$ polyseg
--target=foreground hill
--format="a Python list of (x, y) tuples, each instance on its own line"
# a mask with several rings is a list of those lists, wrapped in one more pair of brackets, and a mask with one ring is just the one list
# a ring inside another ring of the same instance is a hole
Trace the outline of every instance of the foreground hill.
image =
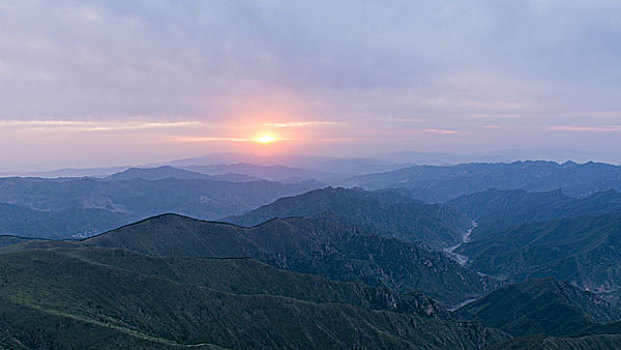
[(107, 181), (89, 178), (48, 179), (30, 178), (0, 178), (0, 233), (12, 234), (22, 236), (57, 238), (83, 237), (106, 231), (150, 216), (168, 212), (175, 212), (206, 219), (214, 219), (229, 215), (242, 213), (286, 195), (293, 195), (317, 188), (320, 184), (313, 182), (287, 184), (265, 181), (233, 182), (198, 179), (179, 179), (170, 177), (160, 180), (145, 180), (137, 177), (131, 180)]
[(543, 335), (537, 335), (529, 336), (513, 339), (495, 344), (484, 348), (484, 350), (581, 350), (585, 349), (604, 350), (615, 350), (621, 348), (621, 334), (597, 334), (595, 335), (583, 335), (568, 337), (554, 337)]
[(432, 301), (421, 295), (399, 295), (389, 290), (350, 283), (332, 282), (315, 276), (279, 270), (250, 259), (220, 259), (170, 258), (147, 256), (122, 250), (89, 247), (46, 249), (0, 254), (0, 347), (53, 349), (90, 348), (108, 349), (125, 348), (164, 349), (194, 348), (203, 349), (319, 349), (368, 348), (403, 349), (474, 349), (506, 338), (501, 333), (486, 329), (479, 324), (455, 320)]
[(472, 224), (470, 220), (454, 208), (427, 204), (399, 195), (393, 192), (368, 192), (359, 188), (349, 189), (328, 187), (324, 189), (314, 190), (297, 196), (282, 198), (270, 204), (261, 207), (243, 215), (225, 218), (226, 221), (245, 226), (253, 226), (273, 218), (297, 217), (322, 218), (338, 222), (347, 225), (357, 226), (371, 232), (408, 241), (421, 241), (438, 248), (443, 248), (461, 243), (464, 234)]
[(621, 212), (617, 211), (597, 216), (582, 216), (558, 219), (548, 221), (529, 223), (508, 227), (482, 227), (473, 233), (474, 240), (458, 248), (457, 252), (469, 257), (468, 265), (482, 273), (520, 281), (528, 278), (552, 276), (590, 290), (607, 291), (621, 288), (621, 252), (618, 248), (621, 244)]
[(358, 282), (373, 286), (387, 287), (404, 293), (419, 291), (449, 305), (480, 295), (486, 291), (489, 283), (496, 284), (459, 265), (438, 252), (432, 252), (415, 244), (363, 232), (358, 229), (324, 221), (299, 218), (275, 219), (255, 227), (245, 228), (223, 223), (207, 222), (170, 214), (159, 216), (87, 239), (81, 244), (120, 248), (158, 256), (219, 257), (223, 258), (242, 257), (252, 257), (276, 267), (300, 272), (317, 274), (335, 280)]
[(621, 311), (615, 309), (592, 293), (583, 291), (566, 283), (551, 278), (530, 280), (517, 284), (503, 287), (478, 300), (459, 309), (458, 313), (470, 319), (478, 320), (487, 326), (500, 329), (514, 336), (522, 336), (532, 334), (546, 334), (556, 336), (570, 335), (582, 333), (599, 324), (612, 322), (621, 319)]
[(412, 197), (429, 202), (445, 202), (460, 196), (483, 191), (493, 188), (504, 190), (509, 189), (521, 189), (532, 192), (542, 192), (560, 189), (569, 196), (582, 197), (610, 189), (621, 190), (621, 166), (591, 162), (583, 164), (578, 164), (571, 162), (560, 164), (554, 162), (540, 161), (526, 161), (510, 163), (478, 163), (462, 164), (451, 166), (415, 166), (388, 172), (352, 177), (343, 184), (349, 186), (358, 186), (372, 190), (390, 188), (406, 188)]
[(533, 221), (542, 221), (565, 217), (587, 215), (601, 215), (614, 210), (621, 210), (621, 193), (611, 190), (596, 193), (584, 198), (575, 198), (567, 196), (559, 190), (544, 192), (527, 192), (523, 190), (503, 190), (491, 189), (486, 191), (468, 195), (461, 196), (449, 202), (449, 204), (461, 210), (479, 223), (482, 227), (491, 225), (502, 226), (513, 225)]

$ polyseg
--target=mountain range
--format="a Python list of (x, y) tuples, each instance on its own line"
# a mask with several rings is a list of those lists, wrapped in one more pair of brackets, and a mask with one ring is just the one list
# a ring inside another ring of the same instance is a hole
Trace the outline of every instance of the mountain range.
[[(179, 178), (170, 176), (171, 170), (159, 168), (154, 170), (134, 170), (115, 175), (109, 180), (89, 178), (63, 178), (53, 179), (31, 178), (0, 178), (0, 233), (34, 237), (59, 238), (82, 237), (94, 235), (146, 217), (168, 212), (175, 212), (206, 219), (215, 219), (229, 215), (242, 213), (283, 196), (301, 193), (323, 185), (313, 181), (291, 184), (285, 184), (263, 180), (239, 182), (223, 181), (199, 178)], [(180, 170), (173, 170), (174, 174), (179, 175)], [(200, 178), (207, 175), (195, 174)], [(181, 174), (188, 175), (185, 171), (181, 170)]]
[(141, 179), (153, 181), (158, 180), (162, 180), (170, 178), (181, 179), (197, 179), (217, 181), (244, 182), (262, 180), (258, 178), (246, 175), (229, 172), (224, 174), (214, 175), (210, 175), (169, 166), (160, 166), (162, 167), (150, 168), (130, 168), (121, 172), (110, 175), (104, 178), (108, 181), (128, 181), (136, 179)]
[(453, 207), (428, 204), (402, 196), (397, 193), (388, 191), (369, 192), (359, 188), (350, 189), (329, 187), (308, 192), (300, 195), (283, 198), (242, 215), (226, 218), (222, 220), (245, 226), (253, 226), (274, 218), (298, 217), (319, 218), (354, 226), (385, 236), (393, 237), (412, 242), (419, 241), (440, 249), (462, 243), (464, 234), (472, 225), (472, 221)]
[(599, 192), (583, 198), (574, 198), (563, 193), (560, 189), (546, 192), (529, 192), (522, 190), (503, 190), (492, 189), (459, 197), (446, 204), (455, 207), (483, 226), (506, 226), (535, 221), (543, 221), (566, 217), (586, 215), (599, 215), (621, 209), (621, 193), (614, 190)]
[(532, 192), (550, 191), (560, 189), (566, 194), (573, 197), (583, 197), (610, 189), (621, 190), (621, 167), (609, 164), (588, 162), (583, 164), (568, 162), (562, 164), (545, 161), (521, 161), (512, 163), (472, 163), (447, 166), (414, 166), (397, 170), (374, 174), (355, 176), (341, 183), (345, 187), (359, 186), (369, 190), (392, 188), (405, 188), (411, 197), (429, 202), (446, 202), (463, 195), (479, 192), (494, 188), (502, 190), (520, 189)]
[[(0, 227), (10, 235), (0, 235), (0, 349), (132, 348), (267, 349), (616, 349), (621, 343), (621, 256), (620, 252), (621, 196), (616, 190), (617, 166), (590, 163), (519, 162), (508, 164), (467, 164), (455, 166), (417, 167), (343, 180), (375, 179), (353, 188), (327, 187), (316, 181), (286, 183), (258, 180), (245, 173), (208, 174), (174, 167), (134, 168), (103, 178), (0, 178)], [(62, 240), (77, 231), (90, 238)], [(32, 238), (42, 232), (55, 239)], [(249, 168), (277, 172), (280, 168)]]
[(84, 240), (81, 244), (119, 248), (157, 256), (177, 256), (231, 258), (251, 257), (279, 268), (320, 275), (333, 280), (358, 282), (373, 286), (389, 288), (403, 293), (422, 292), (447, 305), (453, 305), (482, 294), (497, 285), (494, 280), (486, 279), (454, 262), (439, 252), (431, 251), (420, 245), (365, 232), (359, 228), (322, 220), (298, 218), (274, 219), (252, 228), (246, 228), (224, 223), (201, 221), (177, 215), (168, 214), (155, 217)]

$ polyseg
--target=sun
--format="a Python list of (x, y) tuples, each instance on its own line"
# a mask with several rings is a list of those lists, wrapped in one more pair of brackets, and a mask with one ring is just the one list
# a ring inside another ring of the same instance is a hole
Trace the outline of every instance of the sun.
[(276, 138), (270, 135), (263, 135), (259, 137), (256, 140), (258, 143), (265, 144), (271, 143), (277, 140)]

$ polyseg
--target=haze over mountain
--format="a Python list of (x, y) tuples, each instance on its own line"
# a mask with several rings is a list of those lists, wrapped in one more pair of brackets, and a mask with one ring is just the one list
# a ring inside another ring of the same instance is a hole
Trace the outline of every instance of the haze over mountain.
[(453, 208), (436, 205), (430, 205), (405, 197), (393, 192), (369, 192), (358, 188), (350, 189), (329, 187), (308, 192), (297, 196), (283, 198), (242, 215), (225, 218), (222, 220), (245, 226), (253, 226), (274, 218), (297, 217), (307, 217), (331, 220), (347, 225), (357, 226), (380, 235), (397, 238), (407, 241), (421, 241), (439, 249), (462, 243), (464, 235), (472, 225), (471, 220)]
[[(236, 182), (202, 179), (204, 175), (181, 171), (184, 177), (202, 177), (197, 179), (189, 178), (182, 179), (168, 176), (179, 175), (180, 171), (160, 168), (155, 170), (136, 170), (119, 174), (116, 178), (130, 178), (128, 180), (108, 181), (90, 178), (69, 178), (51, 179), (29, 178), (0, 178), (0, 222), (0, 233), (41, 237), (57, 237), (88, 236), (118, 227), (149, 216), (169, 212), (175, 212), (207, 219), (214, 219), (228, 215), (241, 213), (272, 201), (282, 196), (301, 193), (322, 185), (313, 181), (291, 184), (285, 184), (263, 180), (255, 181)], [(145, 176), (156, 180), (146, 180), (139, 177)]]
[(104, 180), (111, 181), (125, 181), (137, 179), (152, 180), (150, 181), (161, 180), (169, 178), (184, 179), (197, 179), (217, 181), (244, 182), (261, 180), (245, 175), (232, 173), (228, 173), (216, 175), (208, 175), (197, 172), (190, 171), (169, 166), (162, 166), (155, 168), (131, 168), (121, 172), (107, 176)]
[[(223, 166), (232, 166), (238, 169), (246, 167), (250, 164), (260, 166), (254, 171), (267, 171), (270, 176), (291, 176), (290, 172), (299, 177), (299, 173), (313, 173), (319, 176), (328, 176), (333, 178), (337, 175), (348, 175), (365, 174), (399, 169), (412, 164), (401, 159), (391, 159), (382, 156), (376, 157), (343, 157), (317, 156), (298, 154), (265, 155), (248, 153), (227, 153), (210, 154), (200, 157), (181, 159), (167, 162), (168, 166), (185, 167), (204, 166), (208, 170), (212, 166), (218, 167)], [(281, 175), (273, 170), (283, 170)], [(264, 167), (268, 169), (260, 169)]]
[(621, 158), (614, 160), (601, 158), (601, 152), (586, 152), (574, 149), (508, 149), (482, 153), (463, 154), (440, 152), (400, 151), (377, 154), (371, 157), (337, 157), (288, 154), (276, 155), (265, 155), (250, 153), (236, 153), (232, 152), (207, 154), (203, 156), (197, 157), (120, 166), (81, 168), (69, 168), (57, 169), (51, 166), (46, 170), (28, 170), (16, 168), (11, 171), (1, 171), (0, 176), (16, 176), (52, 178), (57, 177), (105, 177), (132, 168), (155, 168), (165, 166), (171, 166), (210, 175), (223, 175), (229, 173), (237, 173), (273, 181), (288, 181), (304, 179), (312, 179), (335, 184), (348, 176), (361, 175), (397, 170), (416, 165), (444, 166), (471, 163), (507, 163), (530, 160), (553, 161), (563, 163), (569, 161), (584, 163), (591, 161), (610, 162), (617, 164), (621, 163)]
[(314, 180), (320, 181), (328, 183), (346, 178), (349, 175), (312, 170), (288, 167), (280, 165), (261, 166), (248, 163), (236, 163), (234, 164), (198, 165), (191, 165), (185, 166), (182, 168), (192, 171), (207, 174), (214, 176), (221, 176), (232, 173), (273, 181), (278, 181), (287, 183)]

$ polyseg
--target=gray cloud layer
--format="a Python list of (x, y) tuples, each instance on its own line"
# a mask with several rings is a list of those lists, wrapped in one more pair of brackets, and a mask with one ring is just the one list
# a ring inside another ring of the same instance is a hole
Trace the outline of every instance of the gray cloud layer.
[[(72, 1), (0, 1), (0, 118), (4, 120), (59, 120), (120, 121), (128, 118), (159, 122), (185, 120), (224, 124), (248, 117), (256, 110), (278, 111), (289, 120), (263, 120), (268, 123), (314, 120), (355, 124), (358, 130), (335, 136), (366, 136), (370, 130), (422, 132), (444, 135), (440, 130), (477, 133), (495, 147), (518, 147), (532, 143), (528, 132), (553, 133), (540, 146), (565, 146), (574, 136), (557, 136), (575, 132), (594, 133), (605, 128), (609, 132), (621, 124), (621, 2), (600, 0), (462, 1)], [(421, 147), (418, 142), (406, 143), (408, 132), (392, 141), (375, 140), (385, 149)], [(466, 140), (447, 141), (444, 137), (437, 145), (446, 149), (464, 147)], [(598, 147), (618, 146), (613, 131)], [(525, 141), (507, 143), (507, 135)]]

